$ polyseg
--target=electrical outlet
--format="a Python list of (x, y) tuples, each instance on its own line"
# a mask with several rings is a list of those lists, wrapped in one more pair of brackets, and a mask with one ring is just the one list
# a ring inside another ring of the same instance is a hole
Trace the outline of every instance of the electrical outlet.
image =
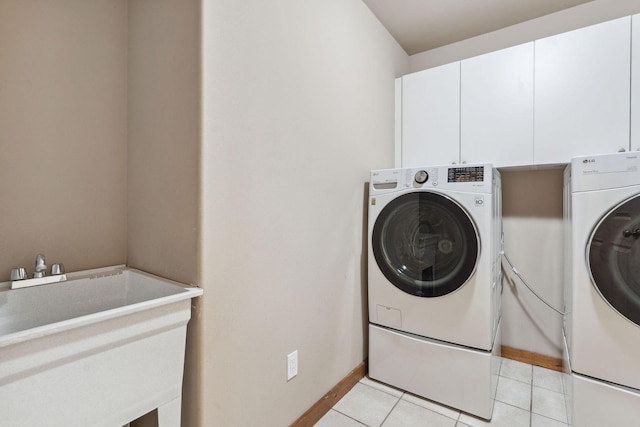
[(289, 381), (296, 376), (297, 376), (298, 372), (298, 354), (297, 350), (287, 355), (287, 381)]

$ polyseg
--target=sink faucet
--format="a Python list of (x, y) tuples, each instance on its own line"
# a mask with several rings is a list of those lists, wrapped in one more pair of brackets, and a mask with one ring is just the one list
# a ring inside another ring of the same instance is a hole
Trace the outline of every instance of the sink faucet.
[(35, 270), (33, 274), (34, 279), (35, 278), (41, 278), (45, 276), (47, 267), (45, 263), (45, 256), (42, 254), (38, 254), (36, 258)]
[(67, 279), (63, 263), (54, 263), (51, 268), (51, 275), (46, 277), (47, 266), (45, 262), (45, 256), (41, 254), (36, 255), (35, 270), (33, 273), (33, 278), (27, 280), (27, 275), (25, 269), (21, 267), (11, 269), (11, 289), (17, 289), (40, 285), (62, 282), (66, 281)]

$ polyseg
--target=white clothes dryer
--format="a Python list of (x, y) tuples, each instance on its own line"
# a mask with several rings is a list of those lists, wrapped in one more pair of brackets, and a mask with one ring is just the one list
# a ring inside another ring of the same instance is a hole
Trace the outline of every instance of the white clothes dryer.
[(501, 283), (501, 182), (499, 172), (488, 164), (457, 166), (442, 166), (372, 171), (369, 196), (368, 302), (370, 327), (369, 373), (373, 378), (485, 418), (491, 418), (496, 375), (493, 357), (500, 348), (495, 345), (499, 322)]
[(574, 380), (573, 390), (574, 422), (577, 414), (587, 426), (596, 414), (588, 415), (590, 408), (607, 411), (598, 402), (579, 400), (580, 396), (594, 395), (580, 392), (587, 379), (607, 384), (599, 390), (617, 390), (627, 396), (635, 396), (635, 414), (640, 404), (640, 153), (631, 152), (574, 158), (565, 172), (565, 219), (567, 227), (566, 243), (567, 269), (565, 289), (565, 335), (568, 358)]

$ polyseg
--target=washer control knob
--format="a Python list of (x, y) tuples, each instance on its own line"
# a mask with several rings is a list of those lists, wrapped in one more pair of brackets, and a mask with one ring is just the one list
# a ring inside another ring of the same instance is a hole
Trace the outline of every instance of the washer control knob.
[(425, 171), (423, 170), (421, 170), (417, 172), (414, 177), (416, 183), (420, 184), (424, 184), (428, 179), (429, 178), (429, 174)]

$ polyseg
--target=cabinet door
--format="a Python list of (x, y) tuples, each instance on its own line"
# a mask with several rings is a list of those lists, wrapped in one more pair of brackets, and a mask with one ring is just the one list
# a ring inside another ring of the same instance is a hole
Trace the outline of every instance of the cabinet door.
[(631, 142), (630, 149), (634, 151), (640, 151), (640, 14), (632, 16), (632, 44), (631, 93)]
[(395, 89), (394, 112), (394, 168), (402, 168), (402, 77), (400, 77), (395, 79)]
[(467, 163), (481, 163), (488, 162), (497, 167), (529, 165), (533, 165), (533, 110), (534, 106), (533, 93), (534, 51), (533, 42), (501, 50), (462, 61), (461, 66), (461, 160)]
[(402, 167), (459, 163), (460, 101), (460, 63), (456, 62), (442, 66), (407, 75), (402, 78)]
[(613, 152), (629, 148), (630, 68), (631, 17), (626, 17), (543, 39), (535, 42), (535, 91), (534, 160), (536, 164), (567, 163), (573, 156)]

